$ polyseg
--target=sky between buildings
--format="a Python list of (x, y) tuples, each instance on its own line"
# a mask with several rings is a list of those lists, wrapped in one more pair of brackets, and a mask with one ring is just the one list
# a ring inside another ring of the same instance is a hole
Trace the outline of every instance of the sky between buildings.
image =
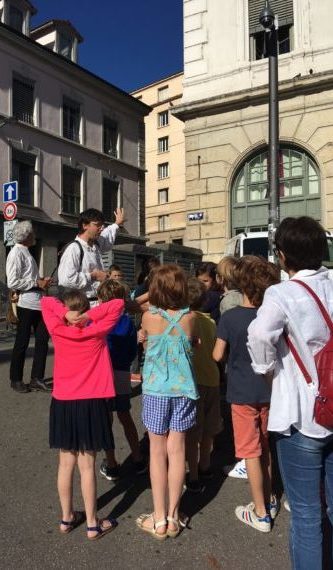
[(38, 12), (31, 22), (32, 28), (50, 19), (65, 19), (70, 21), (83, 37), (84, 41), (79, 48), (79, 64), (124, 90), (131, 91), (182, 70), (183, 64), (182, 0), (31, 0)]

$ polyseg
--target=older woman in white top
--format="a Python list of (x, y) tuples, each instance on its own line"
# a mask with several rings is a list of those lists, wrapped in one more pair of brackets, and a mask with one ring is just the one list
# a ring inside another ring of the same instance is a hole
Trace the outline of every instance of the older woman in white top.
[[(11, 359), (10, 372), (11, 388), (20, 393), (25, 393), (31, 390), (50, 391), (49, 387), (45, 384), (44, 378), (49, 336), (42, 318), (40, 303), (42, 293), (50, 284), (50, 278), (41, 278), (38, 269), (36, 262), (29, 251), (29, 247), (33, 246), (35, 242), (35, 237), (31, 221), (24, 221), (16, 224), (14, 231), (14, 239), (16, 243), (8, 255), (6, 265), (7, 285), (9, 289), (17, 291), (19, 295), (17, 306), (18, 323), (15, 341)], [(32, 326), (35, 334), (35, 343), (30, 385), (23, 383), (23, 374), (26, 352), (29, 343)]]
[[(281, 265), (289, 274), (290, 280), (271, 287), (266, 291), (263, 303), (256, 318), (249, 327), (248, 345), (254, 372), (271, 375), (273, 379), (271, 403), (268, 428), (277, 434), (277, 448), (281, 474), (291, 510), (290, 551), (293, 570), (320, 570), (322, 566), (322, 508), (321, 485), (324, 477), (328, 519), (333, 523), (333, 431), (317, 424), (314, 418), (314, 405), (318, 387), (318, 377), (313, 356), (328, 342), (330, 333), (315, 301), (303, 286), (292, 281), (296, 279), (306, 282), (318, 296), (332, 318), (333, 314), (333, 283), (329, 278), (329, 271), (321, 266), (327, 250), (326, 234), (321, 225), (310, 217), (284, 219), (277, 231), (275, 240), (277, 252)], [(282, 336), (284, 331), (289, 335), (313, 381), (308, 384)], [(333, 569), (333, 559), (326, 566)]]

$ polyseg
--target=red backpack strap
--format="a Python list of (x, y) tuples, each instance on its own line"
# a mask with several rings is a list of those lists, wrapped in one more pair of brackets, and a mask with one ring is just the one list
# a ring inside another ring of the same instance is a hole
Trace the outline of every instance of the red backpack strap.
[(290, 350), (304, 377), (307, 383), (310, 384), (312, 383), (312, 379), (297, 351), (295, 346), (286, 332), (285, 333), (284, 331), (283, 336)]
[(295, 279), (291, 279), (290, 282), (298, 283), (299, 284), (304, 287), (313, 298), (317, 304), (328, 327), (331, 333), (332, 336), (333, 334), (333, 323), (331, 318), (327, 311), (322, 302), (312, 288), (304, 282), (300, 280)]

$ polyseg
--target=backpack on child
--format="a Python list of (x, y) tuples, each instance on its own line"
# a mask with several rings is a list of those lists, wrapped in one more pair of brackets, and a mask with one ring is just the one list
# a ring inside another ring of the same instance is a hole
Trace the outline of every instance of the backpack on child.
[[(330, 336), (328, 341), (324, 346), (314, 357), (318, 378), (319, 385), (314, 408), (314, 418), (316, 423), (328, 429), (333, 429), (333, 322), (323, 304), (315, 292), (305, 282), (294, 279), (290, 281), (299, 284), (304, 287), (313, 298), (317, 304), (320, 311), (330, 331)], [(296, 361), (308, 385), (312, 383), (312, 379), (288, 334), (284, 332), (284, 337), (290, 350)]]

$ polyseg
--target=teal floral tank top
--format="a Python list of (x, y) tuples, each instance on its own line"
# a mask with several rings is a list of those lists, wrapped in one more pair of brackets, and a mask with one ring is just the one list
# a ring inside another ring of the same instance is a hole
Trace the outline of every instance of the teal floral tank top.
[[(148, 336), (146, 353), (143, 371), (143, 386), (142, 390), (143, 394), (170, 397), (187, 397), (195, 400), (199, 398), (192, 366), (192, 345), (179, 323), (183, 315), (189, 313), (189, 308), (183, 309), (171, 316), (164, 310), (151, 306), (149, 310), (152, 314), (158, 314), (165, 318), (169, 323), (165, 330), (161, 334)], [(177, 330), (177, 334), (170, 334), (173, 329)]]

